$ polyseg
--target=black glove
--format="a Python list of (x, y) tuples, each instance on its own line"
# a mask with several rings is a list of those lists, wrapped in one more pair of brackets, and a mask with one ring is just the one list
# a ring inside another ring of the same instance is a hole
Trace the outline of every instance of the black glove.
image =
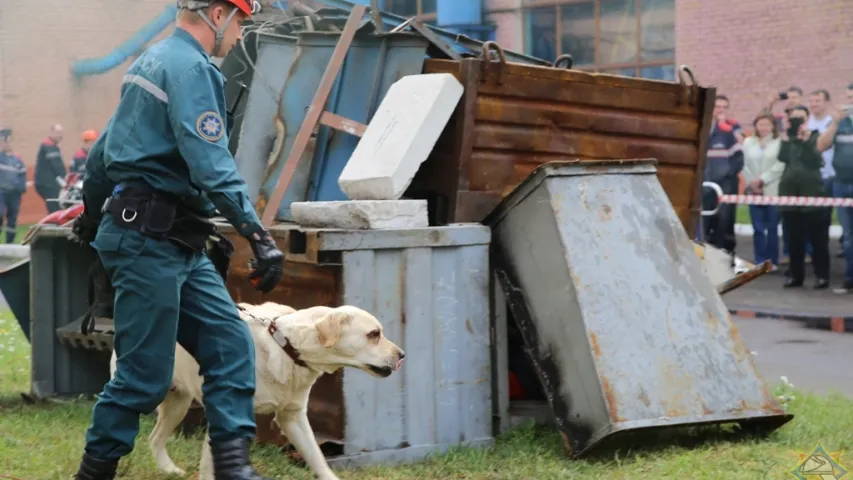
[(71, 231), (72, 235), (77, 241), (89, 244), (94, 240), (97, 233), (100, 221), (99, 214), (97, 217), (90, 214), (88, 206), (84, 197), (84, 211), (76, 218), (75, 218), (71, 226)]
[(277, 247), (271, 235), (266, 230), (251, 234), (248, 239), (255, 258), (250, 264), (252, 271), (248, 278), (255, 288), (263, 293), (267, 293), (273, 289), (280, 281), (283, 275), (283, 270), (284, 258), (283, 254)]

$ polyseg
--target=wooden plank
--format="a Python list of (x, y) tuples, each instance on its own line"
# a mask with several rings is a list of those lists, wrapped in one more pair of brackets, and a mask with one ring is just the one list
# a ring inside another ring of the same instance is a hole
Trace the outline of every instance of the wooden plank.
[[(656, 158), (660, 163), (694, 166), (697, 155), (697, 148), (695, 144), (683, 142), (670, 142), (646, 138), (639, 136), (601, 134), (582, 130), (560, 130), (518, 125), (477, 124), (475, 130), (475, 149), (492, 149), (516, 152), (519, 157), (525, 157), (535, 153), (563, 154), (566, 161), (579, 157), (611, 159)], [(468, 187), (467, 182), (462, 187)]]
[(367, 127), (367, 125), (361, 123), (324, 110), (321, 115), (319, 121), (321, 124), (337, 130), (345, 132), (358, 137), (362, 137)]
[(367, 7), (363, 5), (355, 5), (350, 14), (316, 92), (308, 108), (305, 119), (299, 129), (290, 152), (278, 180), (275, 188), (266, 206), (262, 216), (262, 224), (267, 228), (272, 225), (282, 200), (295, 172), (298, 162), (310, 139), (312, 133), (323, 112), (329, 95), (354, 37), (358, 25), (363, 17)]

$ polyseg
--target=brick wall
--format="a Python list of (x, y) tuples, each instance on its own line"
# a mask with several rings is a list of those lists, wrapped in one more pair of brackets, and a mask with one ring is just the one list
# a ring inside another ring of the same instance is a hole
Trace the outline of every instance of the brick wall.
[[(75, 0), (71, 2), (63, 0), (3, 0), (0, 9), (0, 124), (15, 129), (14, 146), (27, 164), (32, 168), (39, 143), (46, 135), (50, 123), (61, 123), (67, 132), (61, 146), (64, 160), (68, 163), (79, 144), (80, 134), (87, 129), (102, 129), (118, 98), (120, 82), (130, 61), (106, 74), (78, 79), (71, 74), (71, 65), (79, 59), (100, 57), (107, 54), (174, 3), (174, 0)], [(41, 218), (46, 211), (44, 205), (34, 191), (28, 191), (24, 199), (23, 211), (18, 223), (31, 223)]]
[(733, 114), (744, 125), (750, 124), (756, 113), (765, 105), (768, 95), (794, 85), (800, 86), (807, 93), (818, 88), (827, 89), (838, 103), (844, 103), (845, 86), (853, 80), (853, 55), (849, 52), (853, 42), (853, 0), (813, 0), (806, 2), (795, 0), (775, 0), (771, 2), (756, 0), (676, 0), (676, 49), (677, 63), (690, 65), (701, 85), (715, 85), (719, 93), (729, 96)]

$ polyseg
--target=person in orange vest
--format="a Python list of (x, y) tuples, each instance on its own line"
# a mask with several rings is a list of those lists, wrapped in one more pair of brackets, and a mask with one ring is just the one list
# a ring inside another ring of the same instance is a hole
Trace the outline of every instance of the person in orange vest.
[(81, 148), (76, 151), (73, 158), (70, 166), (69, 173), (78, 173), (80, 174), (84, 173), (89, 150), (90, 150), (91, 146), (98, 137), (98, 133), (94, 130), (85, 130), (82, 135), (82, 143)]

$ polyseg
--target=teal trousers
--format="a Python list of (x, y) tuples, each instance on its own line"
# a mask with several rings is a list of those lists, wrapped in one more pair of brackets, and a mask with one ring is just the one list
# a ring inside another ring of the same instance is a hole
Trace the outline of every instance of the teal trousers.
[(115, 349), (117, 357), (117, 372), (105, 386), (94, 407), (92, 422), (86, 434), (86, 452), (97, 459), (116, 460), (132, 451), (139, 428), (139, 415), (152, 413), (170, 391), (177, 341), (198, 361), (203, 379), (204, 407), (212, 442), (240, 437), (252, 438), (255, 434), (254, 402), (255, 378), (255, 360), (254, 345), (247, 325), (242, 321), (221, 277), (205, 253), (191, 254), (167, 240), (158, 240), (117, 226), (111, 215), (106, 214), (91, 245), (98, 253), (115, 289)]

